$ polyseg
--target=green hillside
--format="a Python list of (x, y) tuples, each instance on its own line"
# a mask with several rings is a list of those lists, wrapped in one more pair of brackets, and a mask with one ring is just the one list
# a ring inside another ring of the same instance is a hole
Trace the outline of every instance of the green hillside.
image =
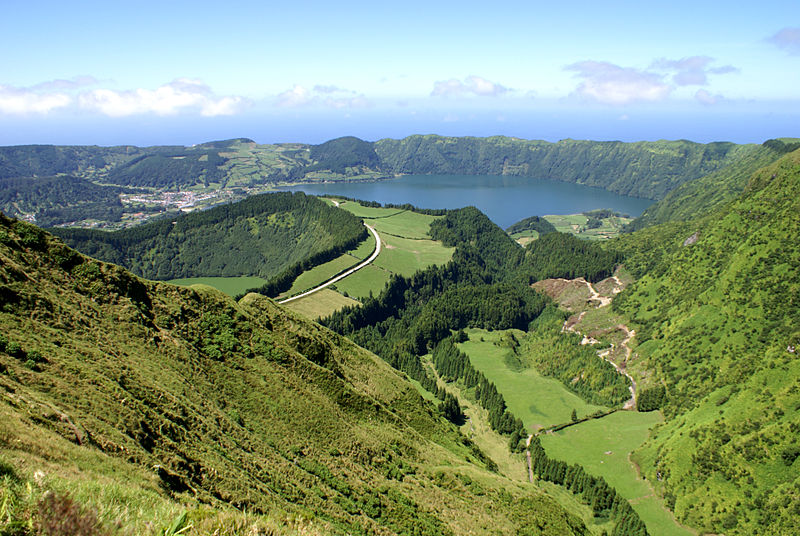
[(643, 378), (642, 395), (650, 391), (650, 407), (661, 406), (667, 418), (635, 457), (652, 482), (656, 482), (681, 521), (706, 531), (733, 534), (796, 534), (800, 529), (800, 472), (796, 460), (800, 447), (800, 362), (796, 359), (800, 333), (800, 242), (800, 151), (795, 151), (753, 174), (741, 197), (702, 219), (647, 228), (624, 238), (619, 245), (626, 253), (626, 264), (640, 279), (613, 301), (614, 308), (632, 321), (637, 332), (634, 369)]
[(0, 216), (0, 386), (4, 395), (0, 400), (0, 531), (17, 535), (45, 533), (58, 524), (74, 534), (176, 534), (466, 534), (472, 532), (502, 534), (587, 534), (582, 523), (534, 486), (511, 481), (488, 470), (485, 456), (435, 411), (404, 378), (371, 353), (255, 294), (237, 302), (208, 287), (185, 288), (140, 280), (123, 269), (81, 256), (36, 227)]
[(219, 206), (206, 211), (189, 213), (173, 219), (164, 219), (137, 227), (113, 232), (79, 229), (57, 229), (53, 230), (73, 247), (88, 255), (124, 266), (141, 276), (152, 279), (168, 279), (217, 276), (256, 276), (268, 278), (295, 266), (310, 267), (338, 256), (366, 238), (366, 231), (359, 219), (316, 198), (299, 193), (282, 192), (251, 197), (239, 203)]
[(770, 140), (759, 146), (748, 146), (737, 161), (710, 174), (679, 186), (667, 194), (663, 199), (647, 208), (641, 216), (628, 225), (627, 230), (631, 231), (669, 221), (685, 221), (699, 217), (737, 197), (744, 190), (751, 175), (757, 170), (773, 162), (786, 152), (786, 145), (777, 140)]

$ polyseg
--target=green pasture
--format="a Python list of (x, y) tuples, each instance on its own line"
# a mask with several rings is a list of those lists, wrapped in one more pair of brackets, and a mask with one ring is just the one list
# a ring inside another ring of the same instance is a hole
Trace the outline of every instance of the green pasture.
[(441, 217), (427, 215), (409, 211), (403, 211), (387, 217), (379, 218), (368, 218), (367, 223), (373, 226), (380, 232), (407, 238), (430, 238), (429, 231), (431, 222)]
[(512, 332), (519, 338), (525, 333), (518, 330), (488, 331), (480, 329), (468, 329), (469, 341), (458, 345), (468, 355), (473, 366), (487, 377), (504, 397), (511, 412), (522, 420), (528, 430), (532, 431), (539, 428), (570, 421), (571, 413), (574, 408), (579, 417), (587, 415), (607, 408), (589, 404), (575, 394), (566, 389), (561, 382), (553, 378), (544, 377), (535, 370), (524, 366), (509, 347), (500, 346), (503, 333)]
[(358, 305), (358, 301), (344, 296), (328, 288), (326, 288), (307, 296), (284, 304), (284, 306), (307, 317), (315, 320), (329, 315), (345, 306)]
[(310, 289), (330, 279), (339, 273), (353, 266), (357, 261), (355, 257), (347, 254), (344, 254), (339, 257), (304, 272), (296, 278), (291, 288), (277, 297), (280, 299), (292, 296)]
[(606, 239), (619, 235), (623, 227), (633, 219), (614, 216), (607, 218), (602, 218), (602, 226), (592, 229), (585, 228), (589, 218), (583, 214), (572, 214), (570, 215), (547, 215), (543, 216), (547, 221), (554, 225), (557, 231), (567, 233), (573, 234), (582, 238), (591, 239)]
[(341, 208), (350, 212), (356, 216), (369, 219), (376, 218), (384, 218), (387, 216), (406, 212), (408, 212), (402, 209), (394, 208), (372, 207), (364, 206), (357, 202), (353, 201), (342, 201), (338, 200), (340, 208)]
[[(374, 227), (381, 237), (383, 247), (380, 254), (374, 262), (335, 284), (335, 290), (348, 296), (362, 298), (380, 293), (393, 273), (408, 276), (433, 264), (443, 264), (449, 261), (455, 248), (446, 248), (439, 242), (431, 240), (427, 232), (431, 223), (436, 217), (396, 208), (368, 207), (352, 201), (337, 201), (341, 208), (363, 218), (366, 223)], [(301, 275), (286, 296), (300, 292), (323, 282), (342, 270), (344, 265), (343, 257), (310, 270)], [(356, 249), (348, 253), (351, 259), (364, 260), (374, 251), (375, 241), (371, 235), (368, 240), (359, 245)], [(326, 202), (333, 204), (333, 199), (325, 198)]]
[(454, 248), (445, 248), (439, 241), (401, 238), (393, 235), (381, 234), (381, 238), (384, 243), (384, 247), (378, 257), (374, 262), (376, 266), (383, 268), (390, 272), (406, 276), (411, 276), (417, 271), (435, 264), (446, 264), (452, 256)]
[(215, 288), (231, 296), (234, 296), (243, 293), (249, 289), (259, 287), (268, 282), (263, 278), (247, 276), (241, 276), (239, 277), (205, 277), (183, 278), (168, 280), (165, 282), (181, 286), (191, 286), (197, 284), (204, 284)]
[(363, 298), (369, 296), (371, 291), (374, 296), (381, 291), (389, 280), (391, 273), (372, 264), (366, 266), (335, 284), (335, 289), (339, 292), (344, 293), (355, 298)]
[(357, 247), (334, 259), (308, 270), (297, 277), (289, 290), (281, 294), (279, 298), (288, 297), (311, 289), (323, 283), (343, 271), (352, 267), (362, 261), (367, 259), (375, 249), (375, 238), (370, 232), (368, 238), (362, 242)]
[(640, 478), (629, 458), (629, 453), (643, 444), (649, 435), (650, 429), (663, 419), (659, 412), (642, 413), (626, 411), (619, 411), (603, 418), (587, 421), (554, 433), (543, 434), (540, 439), (549, 456), (568, 462), (580, 464), (591, 474), (601, 476), (623, 496), (628, 500), (646, 524), (651, 534), (669, 536), (685, 536), (692, 533), (677, 524), (671, 514), (665, 508), (662, 500), (656, 497), (647, 481)]

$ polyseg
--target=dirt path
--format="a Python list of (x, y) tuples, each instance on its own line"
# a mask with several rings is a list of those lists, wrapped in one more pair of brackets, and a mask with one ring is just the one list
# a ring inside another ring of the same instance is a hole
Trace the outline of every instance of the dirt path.
[(626, 333), (626, 338), (622, 341), (620, 345), (625, 351), (625, 358), (622, 365), (618, 365), (607, 357), (614, 350), (614, 345), (609, 349), (597, 353), (601, 357), (613, 366), (620, 374), (624, 374), (632, 384), (629, 388), (632, 397), (624, 404), (623, 409), (628, 410), (633, 410), (636, 406), (636, 383), (633, 377), (625, 370), (627, 362), (631, 355), (632, 351), (628, 344), (631, 339), (635, 336), (635, 331), (627, 329), (627, 326), (621, 324), (616, 327)]
[(381, 241), (380, 237), (375, 229), (365, 223), (364, 224), (373, 235), (376, 241), (376, 247), (371, 256), (361, 263), (354, 267), (334, 277), (312, 289), (295, 296), (279, 301), (278, 304), (285, 304), (317, 292), (341, 280), (374, 261), (380, 253), (381, 249)]
[[(615, 349), (613, 343), (610, 349), (599, 351), (598, 356), (602, 358), (612, 365), (619, 373), (625, 375), (631, 383), (630, 389), (631, 397), (624, 405), (622, 409), (629, 410), (634, 410), (636, 407), (636, 383), (632, 376), (625, 370), (628, 361), (632, 353), (632, 349), (628, 345), (635, 335), (635, 331), (630, 329), (625, 324), (619, 324), (615, 327), (625, 333), (625, 339), (620, 343), (620, 347), (624, 350), (625, 356), (621, 365), (617, 364), (608, 357)], [(595, 301), (599, 303), (598, 308), (609, 306), (613, 297), (601, 296), (596, 290), (590, 282), (583, 278), (579, 278), (573, 281), (586, 285), (591, 295), (587, 301)], [(576, 328), (583, 318), (587, 311), (582, 311), (574, 322), (565, 321), (561, 331), (568, 331), (582, 334)], [(616, 284), (612, 291), (614, 295), (618, 294), (622, 288), (622, 282), (615, 274), (612, 278)], [(585, 335), (581, 344), (592, 344), (597, 341)], [(570, 282), (570, 280), (559, 278), (560, 281)]]
[(530, 444), (534, 436), (532, 434), (528, 436), (526, 443), (526, 453), (528, 469), (529, 482), (533, 483), (534, 477), (532, 467), (532, 463), (530, 451)]

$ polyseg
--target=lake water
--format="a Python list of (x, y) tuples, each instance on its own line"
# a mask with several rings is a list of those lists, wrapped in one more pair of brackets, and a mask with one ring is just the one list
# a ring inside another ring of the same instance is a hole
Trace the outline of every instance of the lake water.
[(621, 195), (601, 189), (571, 183), (521, 177), (500, 176), (428, 175), (408, 175), (400, 178), (375, 182), (307, 184), (284, 188), (316, 195), (340, 195), (363, 200), (400, 204), (409, 203), (420, 208), (458, 208), (472, 205), (478, 208), (503, 229), (528, 216), (552, 214), (572, 214), (600, 208), (608, 208), (633, 217), (638, 216), (655, 201)]

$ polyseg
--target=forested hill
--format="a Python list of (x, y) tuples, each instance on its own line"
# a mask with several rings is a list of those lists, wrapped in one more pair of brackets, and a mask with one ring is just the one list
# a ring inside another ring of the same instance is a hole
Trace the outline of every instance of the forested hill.
[(446, 536), (469, 533), (552, 536), (589, 534), (582, 521), (535, 486), (523, 486), (489, 470), (491, 461), (417, 393), (413, 385), (373, 355), (345, 339), (254, 294), (237, 302), (208, 287), (185, 288), (138, 279), (122, 268), (82, 256), (37, 227), (0, 216), (0, 468), (3, 534), (194, 534), (198, 535), (241, 534), (306, 535), (363, 534)]
[(307, 268), (330, 259), (357, 245), (368, 234), (359, 219), (348, 212), (330, 206), (321, 200), (301, 193), (281, 192), (250, 197), (242, 201), (114, 232), (61, 228), (52, 230), (71, 246), (88, 255), (124, 266), (141, 276), (153, 279), (168, 279), (203, 276), (259, 276), (268, 278), (298, 263), (305, 263)]
[(446, 137), (431, 135), (415, 135), (400, 140), (384, 139), (376, 142), (375, 147), (384, 170), (394, 173), (419, 174), (466, 174), (513, 175), (573, 182), (602, 188), (630, 196), (659, 199), (681, 184), (706, 175), (735, 162), (754, 149), (754, 145), (739, 145), (727, 142), (700, 144), (684, 140), (626, 143), (615, 141), (604, 142), (573, 140), (562, 140), (556, 143), (504, 137), (477, 138), (469, 137)]
[(741, 195), (700, 219), (654, 226), (625, 236), (616, 244), (624, 251), (626, 265), (639, 279), (615, 299), (612, 306), (632, 321), (637, 343), (633, 365), (646, 380), (639, 386), (652, 407), (662, 407), (668, 422), (658, 428), (636, 457), (651, 481), (656, 481), (679, 519), (706, 532), (748, 535), (800, 534), (800, 300), (800, 149), (753, 173)]

